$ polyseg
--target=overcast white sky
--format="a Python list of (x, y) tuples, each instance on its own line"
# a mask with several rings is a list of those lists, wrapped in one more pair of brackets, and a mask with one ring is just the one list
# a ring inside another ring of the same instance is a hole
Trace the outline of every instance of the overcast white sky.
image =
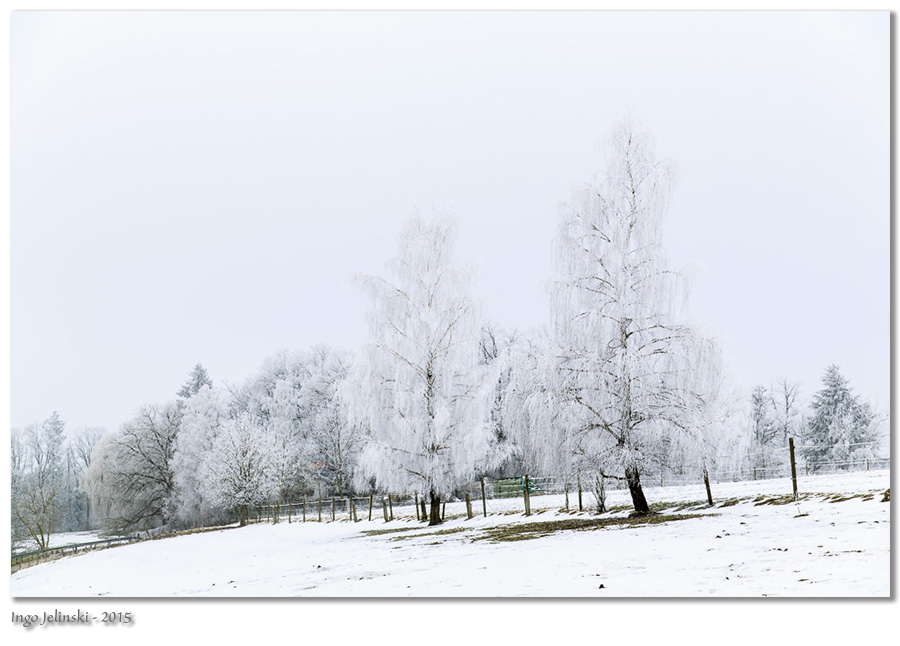
[(203, 362), (216, 382), (241, 382), (271, 353), (323, 343), (352, 348), (365, 333), (366, 298), (348, 279), (355, 273), (382, 273), (400, 225), (417, 208), (450, 207), (461, 220), (460, 254), (480, 266), (479, 290), (497, 321), (509, 327), (533, 327), (546, 319), (550, 250), (560, 207), (576, 184), (603, 168), (598, 144), (615, 121), (631, 113), (657, 136), (657, 153), (677, 160), (682, 174), (665, 230), (672, 265), (696, 269), (692, 312), (723, 344), (735, 383), (747, 389), (785, 377), (799, 382), (808, 399), (828, 364), (839, 364), (857, 392), (887, 412), (890, 390), (889, 13), (676, 13), (188, 13), (19, 13), (12, 15), (11, 82), (11, 406), (13, 428), (59, 413), (71, 428), (121, 425), (143, 404), (171, 399), (195, 362)]

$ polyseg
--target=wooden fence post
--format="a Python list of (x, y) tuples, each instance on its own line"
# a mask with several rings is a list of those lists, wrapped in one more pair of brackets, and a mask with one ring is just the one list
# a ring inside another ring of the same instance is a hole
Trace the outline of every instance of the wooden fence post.
[(291, 511), (292, 513), (292, 507), (291, 503), (288, 503), (288, 521), (290, 525), (292, 517)]
[(393, 514), (392, 501), (392, 496), (389, 492), (388, 497), (389, 513), (389, 517), (392, 522), (394, 518)]
[(446, 500), (444, 500), (442, 504), (441, 517), (441, 521), (444, 521), (445, 517), (446, 505)]
[(390, 521), (389, 520), (387, 507), (387, 503), (384, 497), (382, 497), (382, 504), (384, 520), (386, 522)]
[(415, 493), (415, 502), (416, 516), (416, 520), (419, 521), (421, 520), (419, 508), (419, 502), (418, 495), (419, 494)]
[(703, 472), (703, 477), (707, 493), (708, 503), (710, 506), (714, 506), (713, 498), (711, 492), (710, 482), (709, 480), (708, 471), (705, 466)]
[(335, 500), (336, 500), (334, 496), (333, 495), (331, 500), (332, 506), (332, 521), (336, 521), (336, 504)]
[(789, 437), (789, 449), (791, 465), (791, 470), (794, 500), (798, 500), (798, 490), (796, 468), (794, 442), (793, 437)]
[(481, 487), (483, 506), (483, 514), (486, 519), (487, 516), (486, 498), (485, 491), (485, 487), (484, 476), (481, 479)]
[(370, 494), (369, 499), (369, 510), (368, 519), (371, 523), (372, 518), (373, 500), (373, 494)]
[(565, 494), (565, 511), (568, 512), (569, 510), (569, 485), (567, 481), (564, 486)]
[(525, 513), (526, 517), (531, 515), (530, 501), (529, 486), (529, 478), (527, 473), (524, 478), (524, 493)]
[(318, 500), (318, 522), (322, 522), (322, 502), (321, 495)]
[(473, 516), (471, 502), (471, 498), (469, 493), (466, 493), (466, 503), (467, 515), (467, 519), (472, 519)]
[(579, 476), (578, 483), (578, 503), (579, 511), (583, 511), (582, 489), (582, 485)]

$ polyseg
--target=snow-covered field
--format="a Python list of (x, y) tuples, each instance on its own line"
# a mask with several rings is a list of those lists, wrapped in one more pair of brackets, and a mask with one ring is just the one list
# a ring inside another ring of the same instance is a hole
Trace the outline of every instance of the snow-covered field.
[[(150, 541), (68, 557), (22, 570), (11, 576), (12, 597), (512, 597), (886, 597), (890, 595), (890, 505), (880, 501), (890, 482), (889, 471), (801, 478), (801, 502), (782, 504), (755, 504), (756, 496), (781, 496), (792, 492), (789, 480), (713, 484), (715, 508), (698, 507), (664, 513), (702, 514), (698, 517), (651, 525), (613, 524), (602, 528), (554, 531), (542, 536), (508, 542), (486, 540), (490, 530), (509, 524), (597, 518), (589, 513), (562, 514), (563, 496), (539, 496), (532, 499), (533, 516), (525, 518), (520, 500), (489, 501), (489, 516), (465, 520), (463, 503), (447, 505), (447, 522), (433, 529), (404, 517), (385, 524), (377, 509), (372, 521), (261, 524)], [(646, 488), (648, 501), (698, 504), (706, 499), (703, 486)], [(612, 490), (607, 505), (627, 504), (627, 492)], [(833, 494), (866, 494), (835, 501)], [(473, 510), (480, 515), (481, 501), (473, 501)]]

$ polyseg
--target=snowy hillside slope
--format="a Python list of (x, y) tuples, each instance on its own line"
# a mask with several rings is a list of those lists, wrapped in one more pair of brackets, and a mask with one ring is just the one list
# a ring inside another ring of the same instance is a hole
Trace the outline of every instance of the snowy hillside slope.
[[(605, 515), (561, 512), (563, 496), (534, 496), (532, 517), (521, 514), (521, 500), (489, 501), (489, 516), (465, 519), (463, 503), (447, 505), (447, 522), (433, 529), (406, 516), (385, 524), (384, 520), (261, 524), (149, 541), (71, 557), (21, 570), (11, 576), (12, 597), (297, 597), (757, 597), (761, 596), (828, 597), (886, 597), (890, 595), (890, 504), (882, 502), (882, 494), (890, 485), (890, 471), (801, 478), (801, 501), (790, 502), (790, 479), (713, 484), (716, 507), (706, 508), (703, 486), (647, 488), (647, 497), (664, 514), (681, 518), (657, 524), (629, 524), (624, 508)], [(627, 505), (627, 492), (612, 490), (608, 495), (609, 506)], [(587, 524), (600, 518), (610, 519), (606, 525), (563, 530), (558, 523)]]

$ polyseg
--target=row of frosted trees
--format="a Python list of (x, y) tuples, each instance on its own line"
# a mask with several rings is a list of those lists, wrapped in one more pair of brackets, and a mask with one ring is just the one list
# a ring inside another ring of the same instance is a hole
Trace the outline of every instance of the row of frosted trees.
[(510, 332), (491, 322), (475, 291), (473, 271), (454, 257), (456, 225), (450, 217), (413, 218), (402, 231), (385, 276), (358, 279), (371, 298), (368, 339), (353, 354), (324, 347), (273, 356), (241, 386), (216, 387), (199, 365), (171, 403), (143, 408), (136, 417), (98, 443), (82, 482), (103, 524), (119, 531), (158, 526), (174, 527), (213, 524), (237, 517), (243, 522), (252, 506), (308, 496), (355, 493), (415, 493), (431, 502), (431, 523), (441, 522), (440, 504), (477, 477), (508, 472), (539, 474), (595, 487), (601, 509), (607, 481), (628, 489), (636, 514), (650, 511), (642, 486), (648, 474), (687, 468), (700, 473), (722, 468), (723, 456), (741, 456), (754, 435), (745, 410), (727, 386), (718, 347), (690, 320), (684, 276), (667, 265), (661, 226), (676, 182), (673, 164), (655, 157), (650, 137), (625, 120), (608, 136), (606, 172), (596, 181), (578, 186), (563, 209), (554, 248), (548, 324), (540, 329)]
[(104, 430), (96, 428), (84, 428), (67, 436), (64, 421), (54, 411), (46, 420), (30, 424), (23, 429), (12, 429), (10, 440), (11, 545), (32, 544), (40, 548), (48, 547), (51, 533), (85, 530), (90, 524), (90, 510), (89, 499), (82, 486), (82, 477), (89, 465), (93, 449)]
[(704, 466), (718, 454), (728, 411), (717, 346), (689, 323), (683, 277), (667, 266), (660, 233), (675, 177), (671, 163), (655, 159), (649, 137), (624, 121), (610, 135), (605, 178), (579, 187), (564, 212), (555, 244), (549, 327), (510, 339), (501, 353), (485, 342), (483, 312), (472, 295), (471, 272), (452, 260), (454, 228), (450, 220), (414, 220), (405, 230), (388, 279), (374, 278), (364, 281), (372, 297), (371, 338), (343, 391), (350, 423), (365, 427), (368, 437), (359, 468), (387, 490), (416, 490), (430, 499), (433, 511), (462, 484), (514, 455), (525, 470), (596, 483), (601, 490), (608, 479), (620, 480), (630, 491), (635, 513), (649, 512), (640, 476), (654, 465), (693, 461)]
[(802, 405), (800, 384), (783, 379), (768, 388), (760, 385), (752, 390), (744, 418), (747, 428), (743, 435), (743, 447), (740, 451), (747, 457), (737, 466), (740, 474), (767, 477), (789, 473), (788, 439), (793, 438), (800, 458), (806, 471), (811, 473), (856, 468), (873, 463), (879, 466), (887, 462), (885, 417), (853, 393), (848, 380), (836, 365), (830, 365), (824, 371), (820, 389), (814, 393), (806, 408)]
[(281, 352), (265, 360), (257, 373), (238, 386), (216, 387), (201, 365), (196, 366), (175, 399), (162, 405), (147, 405), (117, 431), (104, 436), (96, 445), (90, 467), (83, 478), (83, 487), (94, 503), (95, 517), (102, 526), (120, 532), (157, 527), (181, 528), (229, 521), (235, 513), (243, 523), (251, 507), (319, 492), (346, 493), (352, 489), (353, 466), (362, 435), (350, 432), (342, 419), (336, 388), (347, 376), (346, 355), (323, 346), (304, 352)]

